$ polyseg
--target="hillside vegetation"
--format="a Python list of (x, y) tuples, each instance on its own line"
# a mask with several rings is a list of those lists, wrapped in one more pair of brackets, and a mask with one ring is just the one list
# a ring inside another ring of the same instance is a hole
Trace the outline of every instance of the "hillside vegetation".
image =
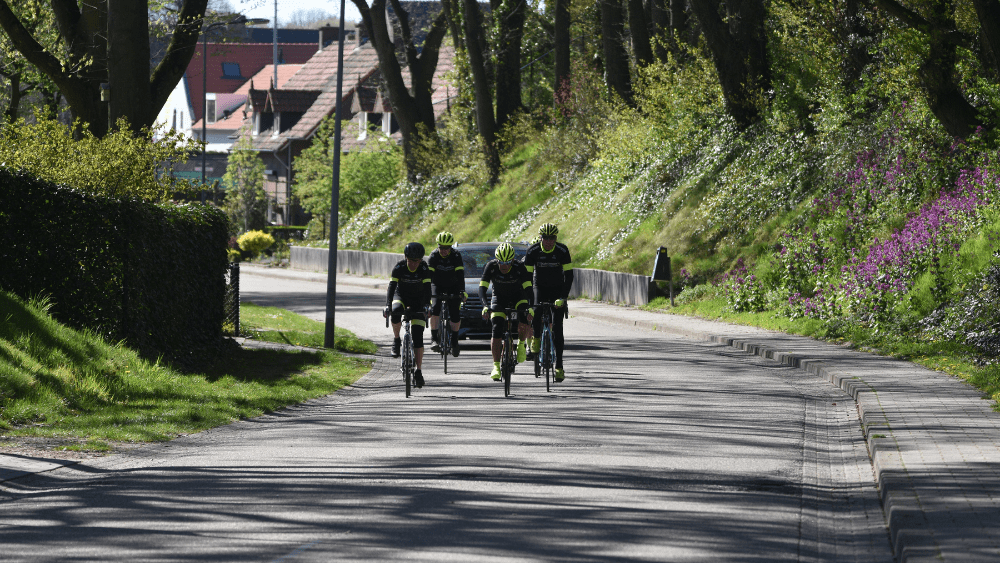
[(469, 116), (459, 105), (438, 131), (445, 150), (432, 156), (436, 173), (420, 183), (401, 183), (366, 205), (341, 225), (340, 245), (350, 248), (397, 251), (410, 239), (432, 244), (435, 233), (449, 229), (459, 241), (530, 240), (541, 223), (556, 222), (577, 266), (650, 275), (657, 246), (666, 246), (673, 259), (674, 283), (686, 312), (692, 302), (715, 303), (700, 314), (814, 320), (825, 327), (813, 335), (870, 343), (872, 348), (912, 357), (889, 341), (937, 346), (970, 370), (989, 369), (1000, 353), (1000, 319), (991, 308), (1000, 302), (1000, 218), (993, 86), (975, 76), (975, 56), (960, 49), (957, 70), (965, 94), (979, 101), (984, 127), (961, 140), (946, 132), (918, 80), (927, 50), (918, 34), (882, 18), (867, 48), (868, 62), (856, 83), (845, 81), (843, 54), (831, 32), (819, 26), (808, 4), (777, 3), (771, 6), (770, 43), (775, 89), (762, 104), (762, 120), (741, 128), (729, 117), (715, 69), (701, 44), (639, 71), (634, 108), (606, 95), (599, 75), (577, 61), (569, 90), (557, 96), (555, 108), (534, 109), (504, 131), (503, 170), (498, 184), (490, 185), (476, 137), (469, 132)]

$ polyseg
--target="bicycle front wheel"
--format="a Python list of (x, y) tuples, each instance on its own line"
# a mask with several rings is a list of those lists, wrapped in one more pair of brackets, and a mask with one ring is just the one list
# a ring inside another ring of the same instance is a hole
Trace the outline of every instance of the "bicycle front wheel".
[(514, 367), (513, 346), (512, 340), (508, 334), (505, 340), (501, 374), (504, 385), (504, 392), (506, 398), (510, 393), (510, 384), (511, 374)]
[(547, 326), (543, 329), (542, 344), (540, 352), (542, 368), (545, 373), (546, 387), (548, 393), (552, 382), (552, 368), (554, 347), (553, 347), (551, 330)]
[(412, 378), (414, 362), (412, 342), (410, 334), (405, 334), (403, 340), (402, 345), (404, 350), (402, 363), (403, 365), (403, 372), (405, 384), (405, 395), (408, 399), (411, 395)]

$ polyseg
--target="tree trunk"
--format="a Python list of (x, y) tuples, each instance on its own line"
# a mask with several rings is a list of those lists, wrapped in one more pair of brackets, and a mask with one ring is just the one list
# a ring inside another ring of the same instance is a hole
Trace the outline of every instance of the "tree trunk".
[(983, 56), (981, 60), (986, 68), (991, 69), (994, 80), (1000, 78), (1000, 2), (996, 0), (973, 0), (980, 25), (979, 35), (983, 49)]
[(605, 74), (605, 79), (609, 95), (620, 97), (628, 106), (633, 104), (628, 54), (624, 42), (624, 18), (622, 0), (601, 0), (601, 25)]
[(690, 19), (688, 11), (689, 0), (669, 0), (669, 20), (671, 47), (677, 53), (681, 44), (692, 44)]
[(14, 73), (6, 76), (10, 84), (10, 92), (8, 105), (4, 112), (4, 120), (8, 123), (12, 123), (17, 120), (18, 116), (20, 101), (22, 97), (22, 93), (20, 89), (21, 83), (19, 74)]
[[(101, 137), (108, 132), (109, 104), (100, 100), (100, 84), (111, 84), (111, 110), (116, 117), (126, 117), (135, 130), (152, 125), (159, 110), (184, 73), (193, 54), (208, 0), (184, 0), (178, 24), (165, 57), (151, 77), (149, 68), (148, 1), (100, 0), (79, 3), (75, 0), (50, 0), (53, 15), (66, 52), (66, 59), (60, 59), (41, 46), (10, 9), (8, 0), (0, 0), (0, 24), (16, 50), (53, 82), (66, 101), (74, 118), (81, 120), (95, 136)], [(108, 20), (109, 1), (115, 17)]]
[[(114, 127), (120, 119), (125, 119), (132, 130), (137, 133), (144, 127), (152, 125), (156, 115), (151, 116), (150, 81), (150, 52), (148, 32), (148, 11), (146, 3), (133, 0), (109, 0), (107, 63), (110, 89), (109, 112), (110, 126)], [(147, 33), (136, 33), (138, 29), (147, 30)]]
[(767, 101), (766, 96), (771, 87), (771, 75), (767, 54), (767, 42), (765, 24), (766, 11), (763, 0), (728, 0), (725, 5), (727, 22), (720, 17), (720, 0), (691, 0), (691, 6), (700, 24), (711, 52), (726, 102), (727, 111), (734, 119), (739, 127), (745, 129), (760, 119), (763, 108)]
[(389, 96), (389, 100), (400, 128), (408, 179), (415, 183), (425, 171), (423, 164), (418, 160), (417, 147), (425, 135), (434, 138), (435, 124), (430, 92), (430, 84), (437, 64), (441, 43), (446, 32), (446, 14), (442, 11), (434, 21), (425, 41), (422, 52), (418, 53), (412, 39), (407, 14), (397, 0), (393, 0), (393, 6), (400, 21), (405, 54), (410, 73), (414, 96), (406, 87), (394, 44), (389, 35), (385, 0), (374, 0), (370, 7), (365, 0), (352, 0), (359, 10), (379, 60), (379, 68)]
[(494, 17), (498, 24), (496, 77), (495, 81), (496, 101), (496, 126), (499, 131), (509, 122), (512, 116), (522, 108), (521, 69), (521, 50), (525, 19), (526, 0), (508, 0), (504, 2), (498, 2), (494, 0), (496, 4), (493, 10)]
[(636, 60), (637, 66), (642, 67), (649, 65), (654, 61), (653, 51), (651, 46), (649, 28), (646, 14), (642, 0), (628, 0), (628, 11), (629, 29)]
[(842, 70), (842, 84), (847, 92), (855, 92), (860, 85), (860, 80), (865, 68), (870, 64), (872, 59), (866, 44), (873, 34), (865, 22), (862, 10), (862, 0), (846, 0), (844, 18), (841, 35), (841, 49), (843, 53)]
[(489, 180), (491, 187), (498, 181), (500, 164), (498, 149), (496, 145), (496, 125), (493, 112), (493, 105), (485, 65), (482, 34), (482, 16), (477, 0), (464, 0), (465, 7), (464, 20), (469, 61), (473, 77), (473, 84), (475, 103), (475, 110), (477, 129), (483, 144), (484, 153), (489, 173)]
[(935, 30), (930, 33), (930, 50), (927, 58), (919, 68), (918, 73), (926, 90), (930, 109), (952, 136), (963, 139), (973, 133), (982, 123), (978, 116), (976, 108), (969, 103), (956, 82), (955, 67), (957, 57), (955, 44), (947, 40), (942, 31)]
[(554, 69), (554, 92), (557, 100), (563, 91), (569, 88), (570, 72), (571, 37), (570, 33), (571, 19), (569, 10), (570, 0), (555, 0), (554, 29), (555, 56)]

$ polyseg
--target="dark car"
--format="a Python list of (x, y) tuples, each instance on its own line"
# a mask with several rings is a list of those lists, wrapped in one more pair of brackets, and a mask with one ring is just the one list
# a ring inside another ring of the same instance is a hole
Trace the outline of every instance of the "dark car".
[[(462, 324), (459, 335), (464, 338), (487, 339), (491, 336), (491, 324), (482, 318), (482, 310), (483, 304), (480, 300), (478, 290), (484, 269), (487, 263), (494, 258), (495, 249), (501, 243), (497, 242), (476, 242), (455, 244), (453, 248), (461, 253), (464, 264), (466, 291), (469, 295), (468, 299), (463, 305), (461, 310)], [(530, 244), (523, 242), (512, 242), (515, 252), (515, 259), (522, 262)], [(487, 299), (491, 298), (491, 291), (487, 289)]]

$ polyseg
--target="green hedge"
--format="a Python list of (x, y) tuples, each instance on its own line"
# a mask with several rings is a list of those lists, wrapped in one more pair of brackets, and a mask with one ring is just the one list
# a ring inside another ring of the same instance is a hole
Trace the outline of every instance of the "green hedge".
[(193, 205), (152, 204), (136, 200), (121, 200), (92, 196), (0, 167), (0, 287), (26, 299), (40, 294), (51, 296), (53, 317), (75, 328), (90, 328), (111, 341), (122, 340), (145, 354), (179, 360), (222, 342), (227, 254), (227, 219), (221, 211), (207, 206)]

